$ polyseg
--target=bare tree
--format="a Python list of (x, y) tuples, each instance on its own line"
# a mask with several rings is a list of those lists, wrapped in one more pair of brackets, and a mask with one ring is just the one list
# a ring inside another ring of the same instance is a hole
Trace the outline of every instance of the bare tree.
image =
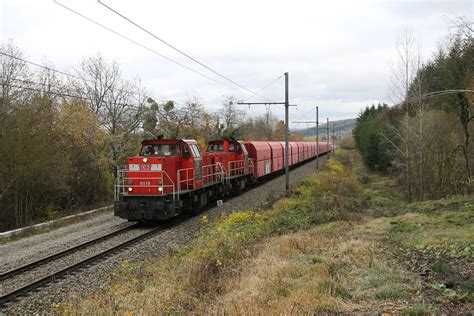
[(11, 41), (6, 44), (0, 44), (0, 50), (3, 54), (0, 57), (0, 89), (1, 87), (0, 96), (0, 111), (3, 113), (8, 113), (11, 109), (12, 103), (24, 103), (25, 101), (31, 94), (28, 89), (31, 85), (31, 74), (25, 62), (21, 60), (23, 58), (23, 54), (14, 43)]
[(108, 100), (107, 99), (112, 91), (117, 88), (117, 85), (120, 79), (120, 73), (118, 64), (115, 62), (107, 63), (101, 55), (89, 58), (82, 61), (78, 70), (76, 70), (76, 76), (81, 79), (73, 79), (72, 84), (79, 94), (85, 99), (88, 106), (92, 112), (98, 115)]
[(471, 45), (474, 32), (474, 24), (472, 20), (471, 18), (471, 20), (466, 17), (458, 17), (451, 21), (451, 25), (450, 30), (454, 30), (454, 34), (451, 34), (452, 37), (460, 39), (460, 40), (464, 46)]
[(62, 93), (68, 94), (66, 82), (63, 82), (56, 72), (51, 69), (54, 69), (53, 65), (49, 62), (46, 61), (41, 64), (45, 67), (34, 73), (33, 77), (34, 79), (35, 89), (40, 97), (46, 97), (50, 98), (53, 102), (61, 98), (60, 95)]
[(70, 83), (85, 102), (90, 110), (95, 114), (102, 126), (110, 135), (109, 139), (110, 151), (113, 165), (117, 164), (125, 152), (124, 150), (129, 144), (131, 135), (141, 128), (146, 110), (147, 93), (139, 80), (129, 81), (122, 79), (119, 67), (116, 62), (106, 62), (103, 57), (99, 56), (86, 59), (81, 63), (79, 68), (76, 72), (76, 77), (81, 78), (78, 80), (72, 80)]
[(190, 128), (191, 130), (195, 130), (202, 122), (202, 116), (205, 111), (204, 110), (203, 102), (200, 98), (196, 97), (192, 97), (187, 99), (186, 98), (183, 109), (187, 114), (189, 117), (189, 122)]
[(224, 136), (228, 137), (233, 136), (237, 129), (239, 124), (244, 120), (245, 116), (245, 112), (237, 108), (236, 103), (234, 97), (230, 96), (225, 98), (222, 108), (219, 115), (223, 122), (224, 126)]
[(111, 134), (124, 133), (128, 134), (134, 131), (140, 126), (143, 119), (143, 115), (144, 111), (146, 94), (139, 82), (135, 83), (119, 80), (106, 96), (101, 109), (99, 113), (99, 117), (105, 129)]
[(151, 98), (147, 98), (150, 105), (150, 110), (148, 111), (148, 115), (147, 122), (150, 122), (155, 125), (148, 127), (148, 130), (152, 130), (152, 134), (156, 135), (162, 135), (166, 138), (174, 139), (181, 137), (181, 130), (184, 126), (189, 125), (191, 120), (190, 113), (184, 107), (180, 107), (173, 101), (167, 101), (160, 104)]
[(408, 100), (408, 96), (410, 85), (416, 75), (419, 68), (421, 58), (420, 53), (419, 44), (415, 38), (411, 30), (406, 29), (396, 38), (396, 47), (397, 59), (395, 63), (391, 65), (391, 75), (389, 93), (391, 98), (394, 103), (401, 103)]
[(77, 77), (82, 79), (71, 82), (75, 89), (85, 101), (90, 110), (95, 113), (103, 126), (110, 134), (127, 133), (131, 133), (139, 127), (141, 122), (147, 97), (146, 91), (139, 80), (133, 82), (124, 80), (121, 77), (119, 67), (116, 62), (106, 62), (101, 55), (86, 59), (81, 63), (80, 68), (77, 72)]
[[(391, 66), (392, 70), (391, 83), (389, 91), (392, 100), (396, 103), (400, 103), (404, 109), (404, 117), (402, 121), (402, 129), (393, 134), (398, 136), (404, 145), (403, 149), (397, 148), (397, 153), (404, 153), (400, 156), (404, 159), (400, 164), (404, 169), (407, 184), (408, 196), (409, 200), (412, 201), (412, 176), (413, 172), (411, 163), (413, 159), (410, 149), (409, 143), (414, 133), (421, 144), (423, 140), (422, 122), (415, 133), (409, 126), (411, 112), (409, 100), (410, 86), (421, 67), (421, 60), (420, 47), (412, 32), (406, 28), (401, 35), (397, 38), (396, 42), (397, 62)], [(420, 111), (424, 110), (422, 104), (420, 103)], [(422, 155), (420, 152), (418, 158), (423, 159)], [(419, 87), (421, 89), (421, 81)], [(394, 144), (395, 142), (389, 142)]]
[[(418, 174), (418, 193), (419, 199), (423, 199), (425, 194), (425, 182), (424, 178), (427, 158), (425, 152), (425, 146), (429, 143), (431, 136), (427, 131), (429, 123), (427, 114), (426, 105), (422, 97), (425, 92), (428, 78), (425, 78), (420, 69), (422, 69), (422, 57), (420, 46), (417, 44), (417, 51), (413, 59), (413, 65), (417, 74), (415, 79), (411, 83), (411, 97), (415, 97), (415, 101), (413, 105), (417, 106), (417, 114), (414, 118), (415, 122), (415, 128), (410, 130), (412, 137), (415, 142), (415, 146), (413, 149), (415, 156), (414, 158), (416, 171)], [(410, 106), (408, 103), (406, 106)]]

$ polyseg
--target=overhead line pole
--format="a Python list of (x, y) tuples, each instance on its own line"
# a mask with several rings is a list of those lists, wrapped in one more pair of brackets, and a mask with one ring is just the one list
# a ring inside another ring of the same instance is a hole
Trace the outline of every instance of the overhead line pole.
[(289, 76), (288, 72), (285, 72), (285, 189), (288, 193), (289, 189)]
[(316, 145), (316, 168), (319, 169), (319, 108), (320, 107), (316, 106), (316, 121), (307, 121), (291, 122), (294, 123), (316, 123), (316, 141), (315, 139)]
[(331, 138), (333, 143), (333, 147), (337, 146), (336, 145), (336, 140), (335, 129), (335, 125), (333, 122), (332, 127), (332, 136)]
[(316, 159), (317, 169), (319, 169), (319, 106), (316, 106), (316, 151), (317, 157)]
[(329, 118), (327, 118), (327, 141), (328, 155), (330, 154), (329, 145)]
[(288, 72), (285, 72), (285, 102), (239, 102), (236, 104), (243, 105), (285, 105), (285, 190), (289, 192), (289, 107), (297, 105), (289, 105), (289, 76)]

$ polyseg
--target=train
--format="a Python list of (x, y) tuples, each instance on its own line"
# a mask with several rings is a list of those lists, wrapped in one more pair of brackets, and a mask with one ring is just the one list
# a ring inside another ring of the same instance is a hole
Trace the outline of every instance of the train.
[[(240, 141), (233, 139), (214, 140), (209, 142), (205, 151), (201, 152), (196, 141), (189, 139), (149, 139), (142, 142), (138, 155), (128, 158), (126, 167), (118, 168), (114, 192), (114, 215), (127, 220), (141, 222), (170, 219), (184, 212), (195, 214), (211, 201), (218, 201), (231, 194), (237, 194), (248, 186), (264, 181), (285, 171), (285, 141)], [(301, 164), (331, 151), (333, 146), (329, 143), (303, 142), (289, 142), (289, 167)]]

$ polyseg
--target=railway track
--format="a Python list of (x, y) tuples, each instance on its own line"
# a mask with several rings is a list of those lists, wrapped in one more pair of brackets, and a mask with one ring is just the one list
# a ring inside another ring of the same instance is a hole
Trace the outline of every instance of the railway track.
[[(115, 252), (139, 241), (151, 236), (162, 229), (163, 225), (144, 230), (145, 232), (137, 236), (131, 238), (119, 244), (100, 251), (100, 252), (55, 271), (18, 287), (0, 296), (0, 306), (3, 306), (19, 297), (27, 295), (32, 290), (55, 280), (67, 274), (86, 266)], [(70, 255), (102, 242), (139, 227), (139, 224), (135, 224), (102, 236), (98, 238), (83, 243), (54, 254), (0, 274), (0, 282), (4, 283), (9, 280), (20, 274), (36, 269), (56, 260)]]

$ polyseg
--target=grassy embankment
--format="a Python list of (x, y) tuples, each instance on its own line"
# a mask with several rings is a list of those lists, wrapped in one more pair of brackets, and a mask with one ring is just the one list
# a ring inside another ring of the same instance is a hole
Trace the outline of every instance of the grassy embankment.
[(300, 313), (324, 311), (336, 312), (393, 311), (416, 312), (445, 311), (468, 311), (473, 305), (473, 237), (474, 197), (463, 197), (406, 204), (392, 179), (365, 172), (356, 152), (340, 150), (328, 163), (325, 170), (304, 180), (288, 197), (278, 201), (268, 210), (263, 212), (243, 211), (222, 216), (218, 221), (207, 223), (197, 238), (187, 247), (159, 261), (133, 265), (126, 262), (118, 272), (120, 280), (102, 292), (97, 293), (78, 303), (53, 306), (57, 312), (102, 313), (144, 313), (149, 314), (183, 312), (210, 313)]

